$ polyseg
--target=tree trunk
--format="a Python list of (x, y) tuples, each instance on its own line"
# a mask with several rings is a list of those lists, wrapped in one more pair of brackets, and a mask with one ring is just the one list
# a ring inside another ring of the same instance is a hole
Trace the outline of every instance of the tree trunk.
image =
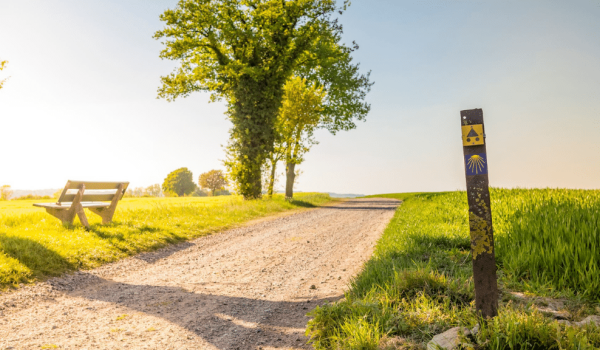
[(271, 171), (268, 188), (268, 196), (271, 197), (273, 196), (274, 186), (275, 179), (276, 169), (277, 162), (272, 159), (271, 160)]
[(293, 199), (293, 189), (295, 177), (295, 163), (287, 163), (286, 166), (286, 191), (285, 198), (288, 199)]
[(258, 81), (246, 75), (241, 77), (234, 92), (235, 102), (230, 111), (230, 118), (233, 124), (231, 135), (234, 145), (235, 157), (240, 166), (233, 175), (239, 186), (240, 192), (245, 199), (256, 199), (262, 197), (262, 167), (269, 153), (273, 150), (274, 136), (274, 126), (281, 101), (285, 79), (278, 81), (270, 80)]

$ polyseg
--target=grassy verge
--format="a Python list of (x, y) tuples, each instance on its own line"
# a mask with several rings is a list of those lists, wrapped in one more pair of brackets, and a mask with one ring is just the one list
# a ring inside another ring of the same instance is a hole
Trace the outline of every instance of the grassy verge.
[(231, 227), (252, 219), (292, 209), (317, 206), (331, 200), (327, 194), (299, 193), (292, 202), (285, 201), (282, 195), (277, 195), (272, 199), (245, 201), (236, 196), (201, 198), (161, 198), (123, 199), (118, 208), (112, 224), (103, 226), (98, 216), (87, 213), (91, 226), (88, 232), (76, 221), (74, 227), (65, 227), (55, 218), (45, 213), (43, 209), (32, 207), (30, 201), (0, 202), (4, 206), (0, 212), (0, 289), (46, 277), (59, 275), (69, 270), (93, 268), (140, 252), (153, 250), (170, 244), (206, 235), (216, 231)]
[[(475, 338), (469, 340), (475, 349), (600, 349), (600, 326), (575, 327), (559, 322), (538, 310), (550, 297), (557, 298), (571, 314), (572, 320), (577, 321), (590, 314), (600, 314), (597, 265), (600, 252), (600, 191), (550, 190), (511, 190), (493, 189), (492, 201), (501, 294), (499, 316), (490, 322), (481, 322), (475, 313), (466, 196), (465, 192), (396, 194), (387, 196), (404, 200), (377, 245), (372, 259), (366, 263), (362, 271), (351, 283), (350, 289), (341, 301), (315, 309), (307, 330), (315, 349), (424, 349), (427, 342), (435, 335), (455, 326), (474, 327), (478, 322), (482, 327)], [(525, 292), (530, 298), (521, 299), (514, 296), (513, 291)]]

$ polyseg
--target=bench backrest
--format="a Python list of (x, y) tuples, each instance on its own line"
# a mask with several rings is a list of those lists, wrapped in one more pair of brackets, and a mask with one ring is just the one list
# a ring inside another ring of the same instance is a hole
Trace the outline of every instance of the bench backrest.
[[(57, 202), (59, 203), (66, 202), (72, 202), (81, 186), (82, 184), (84, 188), (83, 196), (81, 200), (82, 202), (101, 201), (112, 201), (117, 194), (118, 196), (117, 201), (123, 196), (128, 186), (129, 182), (102, 182), (80, 181), (69, 180), (62, 192)], [(122, 189), (119, 191), (119, 186)]]

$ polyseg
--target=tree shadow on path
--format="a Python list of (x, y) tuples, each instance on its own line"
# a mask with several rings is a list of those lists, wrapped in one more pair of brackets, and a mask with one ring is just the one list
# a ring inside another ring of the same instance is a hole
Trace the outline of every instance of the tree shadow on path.
[[(260, 347), (313, 348), (306, 344), (307, 338), (303, 335), (307, 320), (306, 313), (323, 303), (340, 299), (342, 295), (336, 297), (310, 300), (310, 296), (303, 297), (297, 301), (275, 301), (210, 294), (209, 292), (192, 292), (179, 287), (128, 284), (104, 279), (94, 276), (87, 276), (93, 279), (94, 292), (69, 292), (72, 296), (107, 302), (167, 320), (188, 330), (220, 349), (256, 349)], [(204, 283), (213, 286), (219, 283)], [(197, 283), (198, 287), (204, 287)]]

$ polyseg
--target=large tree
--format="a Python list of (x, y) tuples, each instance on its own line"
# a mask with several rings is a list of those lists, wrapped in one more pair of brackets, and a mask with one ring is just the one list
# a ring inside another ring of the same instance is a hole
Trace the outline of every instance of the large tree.
[(176, 170), (168, 174), (167, 178), (165, 178), (162, 188), (163, 192), (173, 195), (182, 196), (192, 193), (196, 189), (196, 185), (193, 180), (193, 176), (192, 172), (185, 167)]
[[(358, 67), (350, 64), (349, 53), (353, 50), (340, 43), (342, 28), (332, 16), (337, 11), (342, 12), (346, 7), (348, 0), (338, 7), (335, 0), (180, 0), (176, 8), (164, 12), (160, 18), (167, 26), (155, 34), (155, 39), (164, 39), (165, 48), (161, 53), (162, 58), (177, 60), (182, 64), (173, 73), (162, 78), (162, 85), (159, 89), (158, 95), (169, 100), (187, 96), (194, 91), (209, 91), (213, 100), (225, 98), (229, 105), (228, 114), (233, 124), (228, 150), (236, 165), (230, 169), (239, 191), (247, 199), (261, 197), (261, 168), (268, 154), (272, 151), (275, 138), (274, 127), (281, 101), (284, 85), (294, 72), (326, 85), (334, 80), (338, 80), (330, 95), (335, 104), (344, 103), (353, 98), (343, 91), (345, 86), (355, 78)], [(325, 114), (330, 118), (327, 124), (332, 132), (349, 127), (347, 123), (338, 123), (339, 119), (347, 118), (349, 112), (332, 104)], [(342, 68), (345, 72), (334, 72)], [(368, 89), (368, 75), (366, 81)]]

